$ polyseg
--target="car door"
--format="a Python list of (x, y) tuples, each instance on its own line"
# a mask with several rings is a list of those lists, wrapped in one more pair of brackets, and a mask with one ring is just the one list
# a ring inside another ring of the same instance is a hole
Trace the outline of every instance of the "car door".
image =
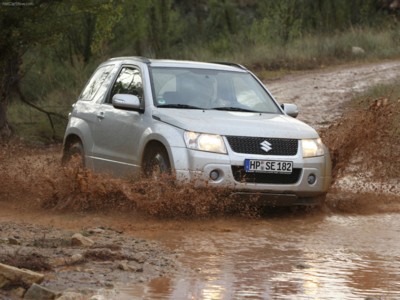
[(92, 168), (93, 144), (93, 133), (98, 122), (96, 115), (99, 105), (106, 96), (108, 89), (112, 82), (119, 68), (114, 64), (103, 64), (93, 74), (80, 95), (77, 102), (73, 105), (74, 109), (71, 113), (70, 122), (73, 122), (78, 130), (75, 132), (80, 132), (79, 135), (82, 141), (85, 155), (85, 163), (88, 168)]
[(94, 170), (109, 173), (119, 176), (130, 176), (136, 174), (140, 171), (140, 158), (138, 155), (139, 140), (144, 130), (143, 120), (144, 116), (143, 111), (132, 111), (115, 108), (112, 104), (112, 97), (116, 94), (132, 94), (138, 96), (142, 106), (144, 110), (144, 101), (143, 82), (141, 72), (139, 67), (127, 65), (129, 66), (122, 66), (118, 75), (103, 103), (99, 105), (97, 113), (97, 123), (96, 128), (93, 133), (94, 145), (93, 151), (94, 155)]

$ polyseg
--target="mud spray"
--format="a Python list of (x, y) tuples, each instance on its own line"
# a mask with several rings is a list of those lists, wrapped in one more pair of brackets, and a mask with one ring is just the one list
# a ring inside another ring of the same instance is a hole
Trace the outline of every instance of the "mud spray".
[[(252, 217), (262, 216), (265, 208), (256, 205), (256, 200), (245, 202), (229, 198), (227, 191), (207, 187), (199, 188), (192, 184), (175, 185), (170, 177), (164, 177), (156, 181), (148, 179), (136, 180), (122, 180), (80, 169), (73, 164), (64, 168), (60, 164), (61, 147), (45, 148), (30, 148), (23, 144), (15, 142), (0, 146), (0, 201), (27, 209), (45, 209), (63, 211), (121, 212), (135, 214), (144, 214), (160, 218), (204, 218), (218, 216), (234, 215)], [(331, 150), (334, 168), (333, 172), (334, 180), (325, 205), (330, 211), (352, 213), (400, 212), (400, 130), (398, 125), (400, 121), (394, 118), (394, 112), (400, 111), (400, 101), (389, 101), (382, 98), (370, 102), (365, 109), (349, 112), (338, 122), (323, 130), (320, 135)]]
[(172, 176), (166, 176), (156, 179), (124, 180), (111, 177), (104, 174), (98, 174), (79, 168), (79, 162), (73, 162), (66, 167), (61, 166), (60, 162), (61, 152), (59, 148), (44, 149), (42, 148), (32, 149), (17, 143), (10, 143), (1, 147), (0, 158), (1, 165), (0, 176), (0, 200), (23, 209), (46, 209), (60, 211), (89, 212), (110, 212), (147, 215), (159, 218), (200, 218), (223, 215), (237, 215), (254, 217), (259, 214), (258, 208), (252, 205), (252, 201), (248, 202), (239, 201), (229, 198), (226, 190), (206, 187), (200, 188), (191, 183), (179, 185), (174, 184)]
[(400, 212), (400, 121), (399, 117), (400, 105), (400, 99), (393, 100), (383, 97), (378, 99), (364, 99), (359, 108), (350, 110), (337, 122), (322, 131), (321, 136), (331, 152), (333, 164), (333, 183), (327, 198), (327, 205), (331, 210), (344, 212), (355, 213)]

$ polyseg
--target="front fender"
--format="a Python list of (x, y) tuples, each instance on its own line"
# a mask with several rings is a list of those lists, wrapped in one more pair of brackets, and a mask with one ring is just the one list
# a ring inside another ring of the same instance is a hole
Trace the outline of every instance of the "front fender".
[(165, 148), (168, 154), (172, 169), (176, 169), (179, 163), (182, 159), (186, 159), (185, 157), (181, 157), (182, 151), (186, 151), (186, 147), (183, 136), (184, 130), (165, 123), (160, 122), (151, 127), (146, 129), (143, 133), (142, 137), (140, 141), (140, 145), (139, 149), (141, 160), (141, 166), (147, 145), (150, 143), (155, 141), (161, 143)]
[(72, 135), (76, 136), (81, 140), (83, 147), (85, 151), (85, 156), (89, 156), (92, 155), (93, 145), (93, 138), (88, 124), (82, 119), (71, 116), (71, 117), (68, 123), (64, 138), (64, 143), (63, 141), (64, 147), (65, 147), (68, 140)]

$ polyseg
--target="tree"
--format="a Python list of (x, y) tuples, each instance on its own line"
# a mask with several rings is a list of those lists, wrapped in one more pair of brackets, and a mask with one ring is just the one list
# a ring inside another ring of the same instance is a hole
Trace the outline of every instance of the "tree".
[(120, 23), (116, 28), (115, 33), (116, 38), (113, 42), (113, 46), (117, 51), (128, 50), (131, 55), (132, 51), (136, 55), (156, 57), (168, 56), (171, 45), (182, 39), (182, 25), (183, 21), (172, 0), (137, 0), (133, 1), (126, 1), (123, 5), (123, 17)]
[(86, 44), (82, 49), (83, 55), (89, 58), (91, 53), (100, 51), (104, 42), (112, 37), (112, 28), (119, 19), (120, 13), (118, 3), (113, 0), (92, 0), (86, 1), (72, 0), (68, 1), (52, 0), (38, 0), (27, 2), (3, 2), (0, 7), (0, 50), (0, 138), (5, 139), (11, 137), (11, 132), (7, 117), (7, 110), (11, 93), (15, 92), (20, 94), (20, 98), (24, 98), (21, 94), (20, 83), (21, 77), (20, 70), (25, 52), (38, 45), (52, 45), (64, 37), (66, 33), (71, 33), (71, 25), (77, 16), (85, 16), (91, 22)]

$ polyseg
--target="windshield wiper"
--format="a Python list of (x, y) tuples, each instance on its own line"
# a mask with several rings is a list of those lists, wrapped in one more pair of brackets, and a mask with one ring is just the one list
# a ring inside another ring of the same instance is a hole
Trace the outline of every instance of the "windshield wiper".
[(174, 108), (191, 109), (203, 109), (203, 108), (195, 106), (184, 104), (161, 104), (163, 105), (159, 105), (156, 107), (163, 108)]
[(249, 112), (258, 112), (250, 109), (249, 109), (238, 107), (215, 107), (211, 109), (220, 110), (232, 111)]

